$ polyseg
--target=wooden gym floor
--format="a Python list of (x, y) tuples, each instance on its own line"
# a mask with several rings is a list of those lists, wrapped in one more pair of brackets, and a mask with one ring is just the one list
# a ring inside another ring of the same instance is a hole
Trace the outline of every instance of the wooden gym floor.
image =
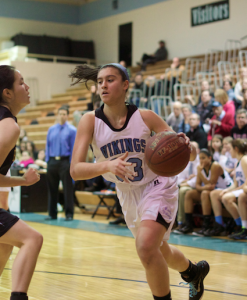
[[(143, 268), (136, 254), (134, 240), (126, 226), (110, 226), (103, 216), (97, 216), (92, 220), (89, 215), (76, 215), (74, 222), (65, 222), (62, 217), (56, 221), (44, 222), (44, 215), (38, 214), (20, 214), (22, 219), (28, 221), (28, 224), (43, 234), (44, 238), (44, 243), (31, 284), (29, 291), (29, 299), (46, 300), (78, 300), (82, 299), (95, 300), (105, 299), (110, 300), (149, 300), (153, 299), (147, 284)], [(207, 260), (210, 264), (211, 270), (205, 281), (205, 287), (204, 300), (239, 300), (247, 298), (247, 242), (233, 242), (227, 239), (205, 238), (190, 236), (179, 236), (172, 233), (170, 242), (178, 247), (191, 261)], [(0, 279), (0, 300), (9, 300), (11, 289), (11, 270), (14, 258), (18, 252), (15, 248)], [(179, 300), (188, 299), (188, 286), (178, 285), (182, 280), (177, 272), (170, 270), (170, 279), (172, 296), (172, 300)]]

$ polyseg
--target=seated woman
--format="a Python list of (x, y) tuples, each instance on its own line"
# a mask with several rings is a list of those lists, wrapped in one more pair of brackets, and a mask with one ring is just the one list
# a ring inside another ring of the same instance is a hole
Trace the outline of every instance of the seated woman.
[(29, 164), (33, 164), (34, 162), (34, 161), (30, 155), (28, 151), (24, 151), (23, 150), (22, 155), (20, 159), (19, 165), (24, 168), (27, 168)]
[[(200, 164), (197, 168), (197, 172), (196, 189), (191, 190), (186, 193), (185, 197), (184, 208), (185, 212), (186, 222), (185, 226), (180, 229), (178, 233), (184, 234), (193, 232), (195, 236), (196, 235), (203, 236), (205, 232), (209, 229), (211, 218), (211, 211), (210, 192), (216, 189), (225, 189), (233, 184), (232, 180), (227, 172), (222, 168), (218, 162), (214, 162), (211, 153), (206, 149), (201, 149), (199, 156)], [(193, 231), (193, 219), (194, 201), (201, 202), (202, 206), (203, 219), (203, 223), (202, 228), (198, 232), (194, 232)]]
[(215, 224), (213, 229), (207, 232), (207, 236), (219, 236), (226, 235), (226, 230), (222, 215), (222, 203), (234, 219), (236, 224), (236, 231), (230, 236), (233, 238), (242, 231), (241, 220), (239, 213), (239, 209), (237, 205), (237, 200), (243, 192), (243, 188), (247, 177), (247, 155), (245, 155), (247, 148), (247, 144), (246, 140), (242, 139), (236, 139), (231, 141), (231, 146), (230, 153), (232, 158), (237, 158), (238, 162), (235, 167), (234, 184), (231, 186), (222, 190), (215, 190), (210, 193), (211, 202), (215, 217)]
[(45, 160), (45, 150), (41, 150), (38, 152), (38, 156), (36, 160), (35, 159), (35, 164), (38, 166), (40, 167), (38, 168), (45, 169), (47, 168), (47, 162)]

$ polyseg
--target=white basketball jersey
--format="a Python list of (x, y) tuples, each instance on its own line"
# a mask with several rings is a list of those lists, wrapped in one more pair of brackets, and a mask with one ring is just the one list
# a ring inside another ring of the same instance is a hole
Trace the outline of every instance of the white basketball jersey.
[(241, 158), (240, 161), (237, 163), (235, 171), (236, 176), (236, 180), (238, 184), (238, 187), (244, 184), (246, 179), (241, 165)]
[(230, 169), (234, 169), (235, 164), (236, 166), (237, 160), (236, 158), (232, 158), (230, 152), (226, 152), (225, 155), (227, 158), (227, 162), (226, 160), (225, 166)]
[[(233, 184), (233, 180), (232, 179), (226, 170), (223, 169), (224, 173), (220, 176), (219, 177), (215, 187), (217, 189), (225, 189)], [(208, 174), (208, 176), (203, 168), (203, 170), (201, 172), (204, 177), (208, 180), (210, 180), (211, 176), (211, 167)]]
[[(123, 155), (127, 150), (129, 154), (126, 161), (133, 164), (130, 169), (137, 173), (137, 175), (134, 180), (130, 180), (130, 184), (123, 182), (121, 178), (117, 178), (114, 174), (109, 172), (102, 175), (107, 180), (116, 183), (119, 190), (128, 190), (137, 186), (144, 185), (158, 176), (150, 170), (147, 165), (144, 158), (144, 153), (147, 141), (151, 135), (150, 129), (145, 124), (138, 109), (135, 105), (128, 105), (128, 114), (124, 126), (120, 129), (114, 129), (104, 114), (103, 110), (103, 106), (99, 108), (95, 111), (95, 119), (93, 139), (92, 144), (93, 152), (97, 162), (108, 161), (113, 160)], [(175, 181), (176, 177), (174, 177)]]

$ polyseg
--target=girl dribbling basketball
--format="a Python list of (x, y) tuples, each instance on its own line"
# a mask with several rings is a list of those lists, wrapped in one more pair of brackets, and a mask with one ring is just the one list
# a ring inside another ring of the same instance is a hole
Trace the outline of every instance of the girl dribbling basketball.
[[(118, 64), (109, 64), (99, 68), (92, 68), (86, 65), (78, 66), (70, 76), (78, 82), (92, 80), (97, 83), (100, 96), (104, 104), (94, 112), (89, 112), (82, 117), (79, 124), (73, 154), (71, 166), (71, 174), (74, 180), (87, 179), (102, 175), (108, 180), (116, 183), (117, 194), (120, 201), (127, 225), (132, 232), (136, 240), (136, 250), (145, 269), (148, 283), (153, 295), (154, 299), (171, 300), (168, 267), (172, 268), (180, 272), (183, 279), (190, 284), (190, 294), (189, 299), (201, 299), (204, 290), (203, 281), (209, 270), (208, 262), (200, 261), (197, 265), (193, 264), (177, 249), (167, 243), (177, 212), (178, 199), (177, 177), (160, 177), (153, 173), (147, 166), (144, 159), (144, 152), (146, 143), (152, 131), (157, 133), (166, 130), (172, 131), (170, 127), (158, 116), (154, 112), (147, 110), (138, 110), (137, 106), (125, 104), (126, 93), (129, 86), (129, 78), (126, 69)], [(96, 164), (86, 163), (87, 150), (91, 143), (96, 160)], [(191, 148), (191, 160), (195, 159), (196, 151), (189, 143), (189, 139), (181, 132), (179, 136), (185, 137), (187, 145)]]

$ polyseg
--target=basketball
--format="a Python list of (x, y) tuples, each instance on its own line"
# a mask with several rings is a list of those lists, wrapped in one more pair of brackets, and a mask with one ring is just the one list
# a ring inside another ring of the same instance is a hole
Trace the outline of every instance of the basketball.
[(153, 172), (160, 176), (169, 177), (174, 176), (178, 174), (184, 170), (187, 165), (189, 161), (190, 155), (190, 151), (189, 147), (185, 143), (185, 139), (182, 137), (178, 137), (176, 133), (168, 131), (164, 131), (157, 134), (150, 138), (147, 143), (145, 150), (145, 159), (148, 166)]

